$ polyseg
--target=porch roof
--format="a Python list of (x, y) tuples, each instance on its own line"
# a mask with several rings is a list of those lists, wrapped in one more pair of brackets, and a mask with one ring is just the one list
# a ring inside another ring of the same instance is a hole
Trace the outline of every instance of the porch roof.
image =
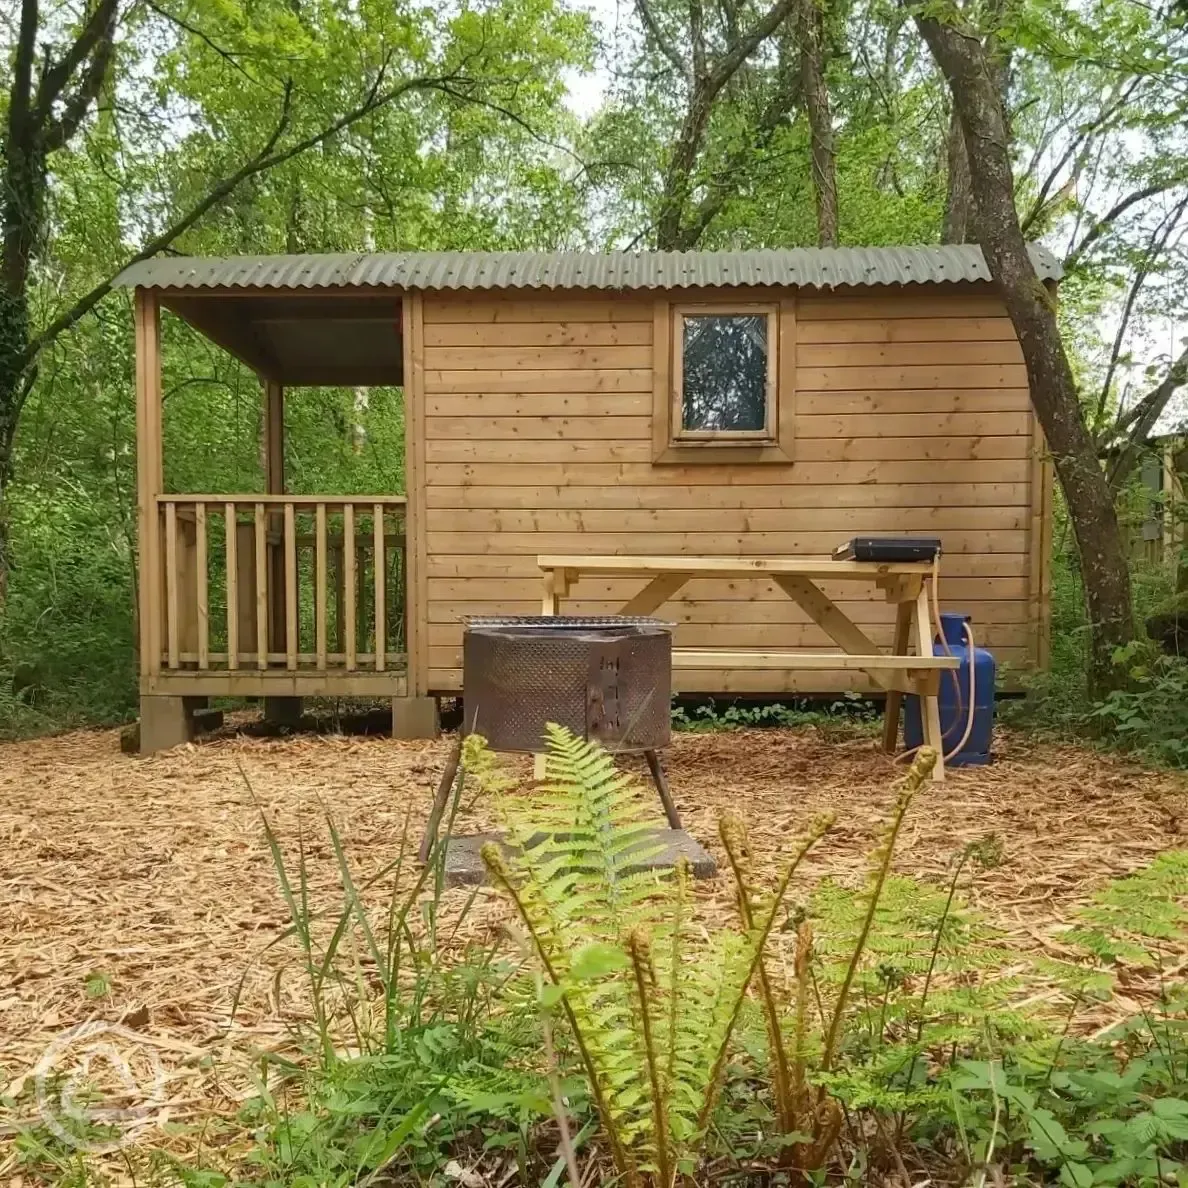
[(327, 295), (313, 291), (286, 294), (261, 292), (228, 294), (221, 291), (191, 291), (161, 292), (160, 303), (265, 378), (289, 386), (397, 386), (403, 383), (402, 301), (396, 292), (357, 296), (340, 293)]

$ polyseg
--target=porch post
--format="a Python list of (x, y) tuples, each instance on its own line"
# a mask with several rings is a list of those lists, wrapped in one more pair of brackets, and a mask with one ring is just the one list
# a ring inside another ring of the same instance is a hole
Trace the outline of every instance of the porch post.
[(139, 748), (142, 755), (183, 743), (192, 736), (192, 716), (182, 697), (156, 694), (155, 679), (160, 675), (163, 631), (163, 574), (161, 548), (161, 524), (157, 498), (163, 491), (162, 394), (160, 354), (160, 306), (156, 291), (137, 287), (134, 296), (137, 477), (137, 532), (138, 542), (137, 609), (140, 685), (140, 717)]
[(162, 628), (161, 620), (161, 584), (160, 523), (156, 500), (163, 487), (163, 458), (161, 424), (161, 376), (159, 350), (159, 305), (155, 291), (137, 288), (134, 297), (136, 372), (137, 509), (138, 519), (138, 625), (140, 674), (143, 682), (160, 671)]
[[(286, 570), (281, 515), (275, 511), (268, 516), (268, 646), (270, 651), (284, 651), (286, 638)], [(264, 379), (264, 454), (266, 491), (270, 494), (286, 493), (284, 456), (285, 446), (284, 387), (279, 381)], [(296, 726), (302, 714), (302, 699), (297, 697), (265, 697), (264, 714), (266, 720), (281, 726)]]
[(402, 374), (405, 411), (405, 476), (406, 490), (405, 611), (407, 656), (406, 695), (392, 699), (392, 733), (397, 738), (435, 737), (439, 728), (437, 699), (429, 695), (427, 620), (426, 509), (425, 487), (424, 314), (422, 293), (412, 292), (404, 295), (402, 314), (403, 353)]

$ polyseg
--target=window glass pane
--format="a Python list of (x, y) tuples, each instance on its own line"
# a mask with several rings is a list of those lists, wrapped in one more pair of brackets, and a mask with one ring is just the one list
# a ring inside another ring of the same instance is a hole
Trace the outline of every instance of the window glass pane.
[(682, 426), (683, 430), (761, 431), (767, 428), (768, 318), (765, 313), (751, 314), (700, 314), (683, 316), (683, 365)]

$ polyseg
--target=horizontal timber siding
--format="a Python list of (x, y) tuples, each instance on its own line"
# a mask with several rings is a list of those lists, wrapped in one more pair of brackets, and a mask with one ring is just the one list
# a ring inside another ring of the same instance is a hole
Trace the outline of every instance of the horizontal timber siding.
[[(713, 556), (822, 555), (855, 533), (928, 534), (943, 539), (942, 603), (972, 613), (979, 638), (1006, 664), (1020, 668), (1036, 656), (1036, 443), (1025, 372), (1013, 329), (998, 300), (987, 294), (933, 289), (896, 290), (858, 296), (803, 295), (797, 301), (796, 417), (790, 465), (652, 465), (652, 295), (556, 294), (549, 300), (505, 294), (424, 295), (424, 427), (428, 680), (438, 693), (460, 689), (462, 619), (470, 614), (537, 614), (542, 590), (535, 559), (541, 553), (697, 554)], [(772, 582), (700, 579), (690, 583), (659, 614), (675, 623), (678, 647), (826, 649), (831, 643)], [(712, 693), (834, 692), (867, 687), (861, 674), (687, 671), (674, 674), (678, 690)], [(588, 578), (576, 585), (562, 608), (570, 614), (611, 614), (643, 585), (639, 580)], [(851, 584), (823, 587), (882, 646), (889, 643), (895, 608)]]

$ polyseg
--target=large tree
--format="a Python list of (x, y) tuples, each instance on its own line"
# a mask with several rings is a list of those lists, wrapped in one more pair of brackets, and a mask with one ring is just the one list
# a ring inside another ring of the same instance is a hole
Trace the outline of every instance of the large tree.
[[(812, 238), (827, 245), (837, 241), (839, 224), (836, 158), (828, 75), (832, 41), (843, 27), (818, 0), (772, 0), (767, 4), (744, 0), (635, 0), (636, 25), (619, 32), (610, 66), (615, 83), (608, 102), (594, 122), (591, 137), (595, 152), (606, 162), (604, 191), (612, 209), (627, 205), (620, 226), (636, 228), (627, 242), (648, 244), (664, 250), (687, 250), (715, 240), (720, 217), (766, 178), (782, 172), (784, 183), (800, 152), (790, 153), (789, 138), (802, 139), (811, 149), (802, 180), (816, 219)], [(789, 205), (798, 201), (795, 187), (784, 194)], [(619, 225), (612, 225), (612, 236), (620, 243)], [(763, 234), (752, 225), (750, 237)]]
[(1053, 299), (1039, 279), (1030, 258), (1017, 210), (1011, 143), (998, 67), (982, 36), (952, 8), (941, 17), (913, 6), (915, 21), (945, 77), (963, 137), (977, 235), (1018, 336), (1027, 368), (1032, 399), (1055, 463), (1080, 553), (1091, 636), (1090, 689), (1099, 695), (1115, 684), (1114, 651), (1131, 641), (1134, 629), (1128, 561), (1111, 491), (1081, 409), (1078, 388), (1062, 338)]

